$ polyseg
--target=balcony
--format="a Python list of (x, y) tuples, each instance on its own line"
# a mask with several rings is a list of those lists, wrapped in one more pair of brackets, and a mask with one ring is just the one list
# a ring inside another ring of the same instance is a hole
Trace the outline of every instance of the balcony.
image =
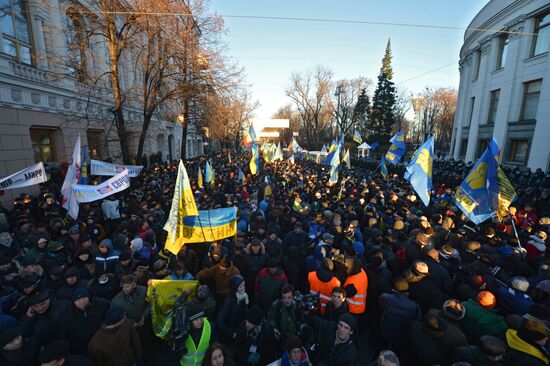
[(48, 82), (48, 76), (47, 72), (35, 68), (31, 66), (21, 64), (14, 61), (9, 61), (10, 69), (15, 76), (31, 81), (44, 83)]

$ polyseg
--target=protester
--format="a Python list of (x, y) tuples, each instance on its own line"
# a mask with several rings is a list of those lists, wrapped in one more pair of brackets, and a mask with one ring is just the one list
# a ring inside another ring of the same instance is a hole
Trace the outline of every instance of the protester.
[[(148, 365), (199, 364), (226, 365), (234, 361), (224, 348), (233, 350), (238, 365), (260, 365), (279, 360), (281, 364), (353, 365), (357, 364), (406, 365), (464, 362), (483, 365), (548, 365), (547, 331), (543, 324), (550, 320), (550, 255), (545, 251), (550, 225), (549, 208), (550, 176), (502, 168), (519, 194), (509, 212), (475, 225), (457, 204), (453, 196), (471, 166), (454, 160), (434, 160), (432, 172), (433, 193), (427, 207), (403, 177), (404, 166), (391, 166), (386, 180), (380, 176), (372, 163), (356, 160), (353, 169), (340, 166), (338, 184), (328, 185), (328, 167), (308, 159), (306, 153), (297, 151), (294, 164), (287, 160), (263, 162), (255, 175), (249, 169), (250, 153), (232, 151), (232, 163), (223, 152), (184, 161), (198, 210), (237, 207), (237, 232), (206, 243), (186, 243), (176, 254), (167, 249), (164, 226), (170, 213), (178, 166), (156, 160), (131, 181), (130, 188), (104, 199), (81, 205), (77, 219), (67, 216), (59, 190), (65, 171), (51, 167), (51, 179), (40, 186), (40, 196), (22, 195), (0, 210), (0, 364), (90, 363), (85, 350), (90, 349), (97, 360), (104, 352), (115, 358), (123, 353), (111, 350), (106, 334), (118, 337), (123, 329), (125, 361)], [(183, 322), (170, 323), (170, 305), (162, 308), (163, 300), (175, 301), (182, 293), (158, 294), (153, 283), (158, 281), (190, 287)], [(213, 184), (197, 185), (197, 172), (210, 159), (215, 172)], [(120, 326), (107, 320), (109, 312), (120, 307), (127, 313)], [(141, 350), (126, 345), (137, 332)], [(172, 339), (176, 324), (182, 332), (180, 338)], [(177, 352), (184, 345), (188, 351), (182, 355)]]

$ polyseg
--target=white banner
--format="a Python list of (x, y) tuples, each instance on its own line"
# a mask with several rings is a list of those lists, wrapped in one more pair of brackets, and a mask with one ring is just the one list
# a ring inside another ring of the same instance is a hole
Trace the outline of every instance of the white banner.
[(36, 164), (26, 168), (7, 177), (0, 180), (0, 190), (14, 189), (38, 184), (42, 183), (47, 181), (46, 171), (42, 162)]
[(138, 176), (143, 168), (143, 166), (133, 165), (122, 165), (105, 162), (92, 159), (91, 162), (91, 175), (108, 176), (113, 176), (121, 172), (127, 168), (129, 177), (134, 177)]
[(128, 171), (126, 168), (125, 170), (106, 181), (96, 186), (92, 185), (74, 185), (74, 190), (76, 198), (79, 203), (84, 203), (91, 202), (102, 199), (113, 194), (120, 192), (130, 187), (130, 181)]

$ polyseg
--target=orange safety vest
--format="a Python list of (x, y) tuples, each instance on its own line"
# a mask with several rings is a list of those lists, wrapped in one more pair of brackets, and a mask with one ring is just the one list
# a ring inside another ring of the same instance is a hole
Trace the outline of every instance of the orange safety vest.
[(319, 310), (321, 314), (325, 313), (326, 306), (331, 300), (332, 290), (336, 287), (340, 286), (340, 281), (336, 277), (332, 277), (332, 279), (328, 282), (324, 282), (320, 281), (315, 270), (308, 274), (308, 279), (310, 286), (310, 293), (317, 294), (319, 295), (320, 306)]
[(352, 314), (361, 314), (365, 312), (366, 308), (366, 300), (368, 284), (368, 278), (366, 272), (362, 269), (358, 274), (348, 276), (344, 284), (344, 288), (348, 285), (353, 284), (358, 292), (354, 296), (350, 298), (345, 298), (349, 306), (349, 312)]

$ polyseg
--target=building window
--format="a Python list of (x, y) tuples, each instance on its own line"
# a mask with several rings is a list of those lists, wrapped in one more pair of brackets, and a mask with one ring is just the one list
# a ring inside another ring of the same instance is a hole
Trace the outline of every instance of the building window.
[(478, 159), (485, 150), (487, 148), (489, 141), (488, 139), (480, 139), (478, 143), (478, 145), (475, 158)]
[(490, 99), (488, 115), (487, 124), (494, 124), (498, 107), (499, 98), (500, 94), (500, 89), (495, 90), (491, 91), (490, 95)]
[(538, 18), (536, 22), (533, 40), (533, 44), (532, 49), (531, 56), (535, 56), (549, 51), (550, 47), (550, 12)]
[(474, 54), (475, 59), (474, 60), (474, 75), (473, 80), (477, 80), (479, 76), (480, 67), (481, 55), (481, 50), (477, 50)]
[(503, 68), (505, 65), (509, 40), (509, 36), (508, 34), (504, 34), (498, 37), (498, 50), (496, 68), (497, 69)]
[(29, 128), (35, 162), (52, 162), (56, 160), (55, 155), (55, 151), (54, 144), (53, 135), (55, 131), (54, 129), (40, 128)]
[(540, 92), (542, 84), (542, 79), (538, 79), (540, 80), (536, 80), (524, 83), (524, 91), (523, 96), (521, 113), (520, 120), (532, 120), (536, 119), (536, 115), (537, 111)]
[(475, 104), (475, 97), (471, 97), (470, 100), (469, 113), (467, 122), (467, 126), (470, 126), (472, 122), (473, 117), (473, 113)]
[(87, 144), (88, 142), (87, 148), (90, 155), (88, 156), (92, 159), (101, 159), (103, 155), (103, 145), (104, 137), (103, 139), (104, 132), (95, 130), (86, 130), (87, 140)]
[(0, 31), (2, 34), (2, 38), (0, 46), (0, 52), (10, 56), (22, 64), (33, 65), (33, 59), (32, 38), (28, 14), (27, 0), (0, 0)]
[(517, 162), (526, 163), (528, 156), (529, 140), (510, 140), (509, 159), (510, 162)]
[(71, 10), (69, 10), (66, 14), (65, 20), (67, 29), (65, 33), (67, 52), (68, 55), (66, 69), (68, 74), (75, 77), (80, 81), (86, 80), (87, 70), (87, 61), (86, 57), (87, 45), (87, 41), (85, 31), (84, 21), (79, 14)]
[(466, 138), (467, 139), (462, 139), (461, 143), (460, 148), (459, 158), (464, 158), (466, 154), (468, 143), (468, 139)]

